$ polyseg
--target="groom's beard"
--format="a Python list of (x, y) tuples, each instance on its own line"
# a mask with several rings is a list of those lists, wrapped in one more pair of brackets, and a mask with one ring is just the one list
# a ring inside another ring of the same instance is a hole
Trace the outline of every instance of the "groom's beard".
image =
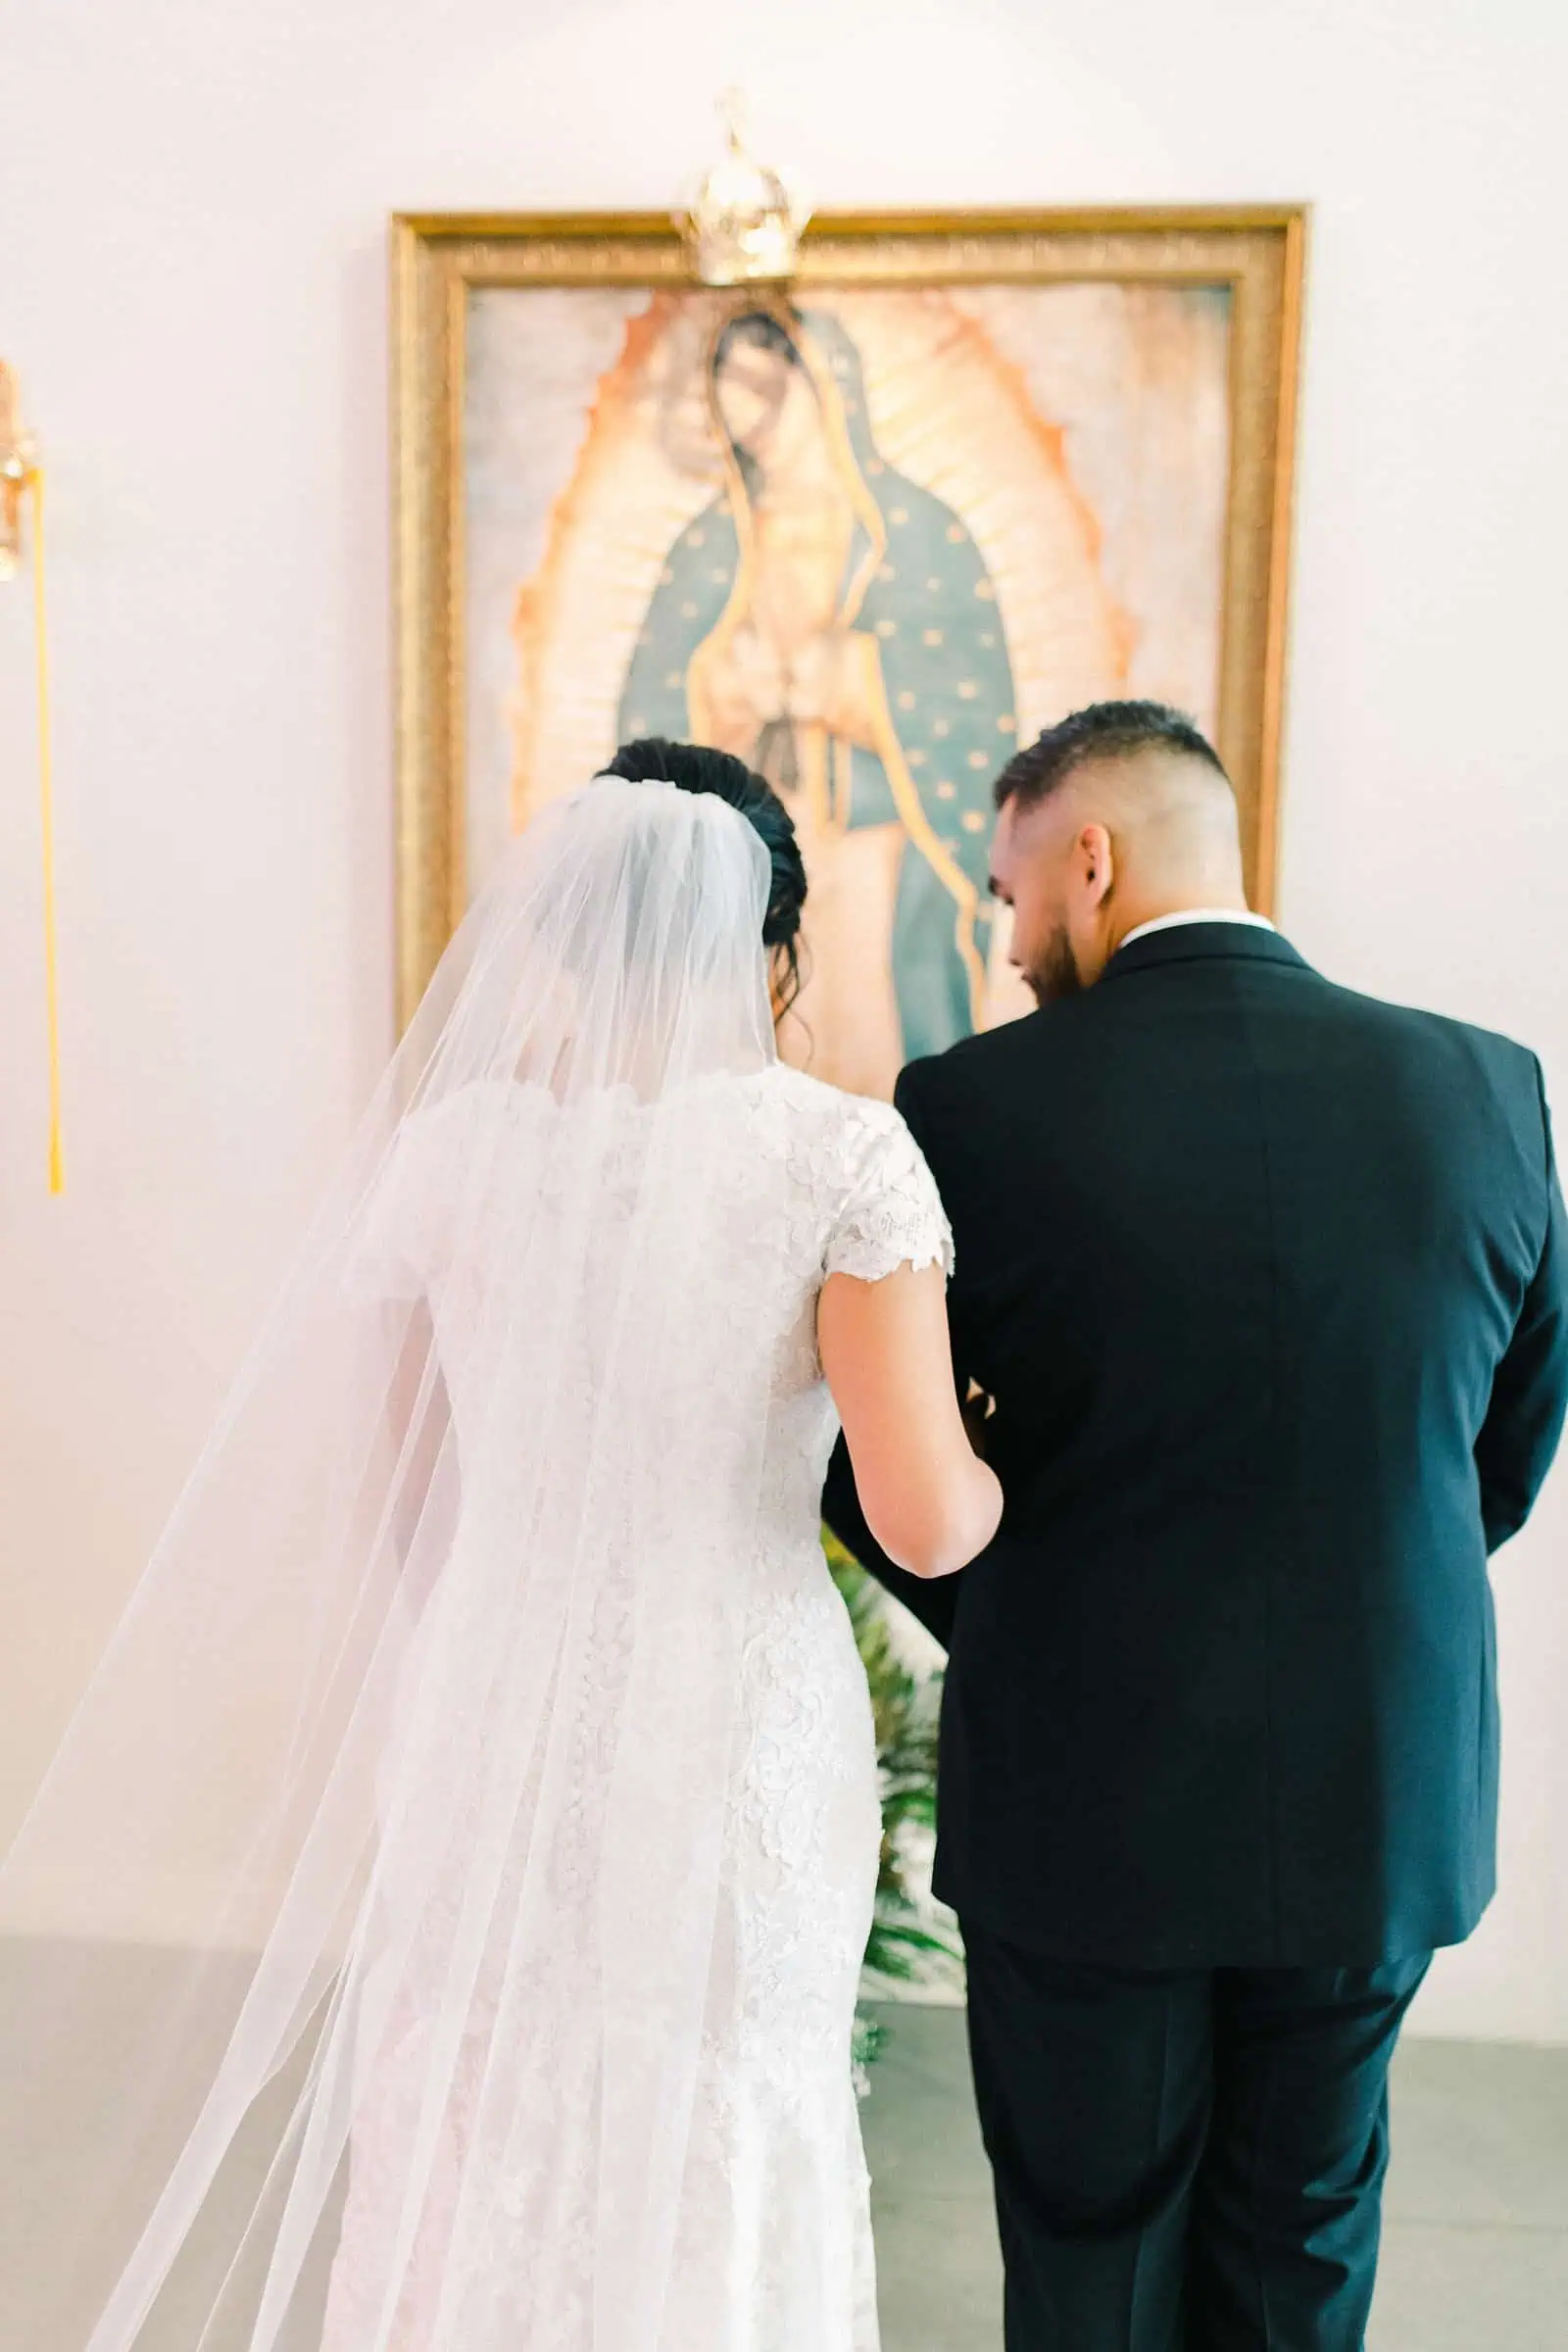
[(1083, 992), (1084, 984), (1074, 954), (1067, 926), (1063, 923), (1057, 926), (1047, 941), (1037, 965), (1026, 974), (1027, 982), (1041, 1007)]

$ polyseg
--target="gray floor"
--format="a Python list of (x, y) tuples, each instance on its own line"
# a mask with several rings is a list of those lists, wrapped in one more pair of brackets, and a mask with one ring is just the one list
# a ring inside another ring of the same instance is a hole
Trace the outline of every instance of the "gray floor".
[[(1395, 2151), (1386, 2204), (1385, 2249), (1367, 2352), (1564, 2352), (1568, 2344), (1568, 2050), (1409, 2041), (1396, 2059), (1393, 2126)], [(881, 2012), (893, 2030), (863, 2112), (874, 2188), (885, 2352), (1001, 2352), (1000, 2272), (988, 2176), (973, 2117), (960, 2012), (904, 2006)]]

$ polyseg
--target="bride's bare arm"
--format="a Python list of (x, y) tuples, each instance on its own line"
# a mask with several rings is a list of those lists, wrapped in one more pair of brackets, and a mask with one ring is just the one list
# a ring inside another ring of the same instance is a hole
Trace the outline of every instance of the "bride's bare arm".
[(823, 1286), (817, 1310), (820, 1358), (843, 1424), (862, 1512), (873, 1537), (894, 1564), (925, 1579), (953, 1574), (982, 1550), (997, 1531), (1004, 1503), (996, 1474), (973, 1451), (955, 1392), (942, 1269), (936, 1264), (918, 1271), (906, 1265), (874, 1283), (833, 1272)]
[(414, 1301), (386, 1398), (386, 1435), (395, 1466), (389, 1508), (388, 1534), (401, 1567), (404, 1594), (416, 1614), (421, 1614), (450, 1549), (459, 1508), (458, 1467), (448, 1391), (437, 1348), (433, 1319), (425, 1298)]

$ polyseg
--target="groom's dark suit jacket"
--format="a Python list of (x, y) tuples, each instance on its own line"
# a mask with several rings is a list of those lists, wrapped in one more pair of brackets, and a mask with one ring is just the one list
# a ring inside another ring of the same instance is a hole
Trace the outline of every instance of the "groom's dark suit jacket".
[(1498, 1722), (1488, 1554), (1523, 1524), (1555, 1449), (1568, 1396), (1568, 1254), (1537, 1060), (1506, 1040), (1331, 986), (1269, 931), (1209, 923), (1156, 932), (1120, 953), (1095, 989), (906, 1070), (897, 1101), (929, 1158), (955, 1226), (957, 1264), (950, 1298), (956, 1371), (996, 1396), (991, 1452), (1007, 1499), (998, 1540), (960, 1578), (923, 1585), (883, 1562), (859, 1516), (842, 1446), (829, 1480), (826, 1515), (841, 1537), (948, 1644), (937, 1888), (963, 1916), (1047, 1955), (1131, 1967), (1363, 1965), (1464, 1938), (1494, 1891)]

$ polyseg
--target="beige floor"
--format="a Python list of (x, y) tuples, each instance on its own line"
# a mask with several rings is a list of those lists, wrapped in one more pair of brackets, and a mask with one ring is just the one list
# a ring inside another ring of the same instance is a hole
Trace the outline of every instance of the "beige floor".
[[(1411, 2041), (1398, 2054), (1395, 2077), (1394, 2156), (1386, 2206), (1385, 2250), (1367, 2352), (1568, 2352), (1568, 2051)], [(897, 2007), (883, 2013), (894, 2029), (864, 2111), (876, 2207), (885, 2352), (1001, 2352), (1000, 2273), (988, 2177), (973, 2118), (959, 2012)]]

